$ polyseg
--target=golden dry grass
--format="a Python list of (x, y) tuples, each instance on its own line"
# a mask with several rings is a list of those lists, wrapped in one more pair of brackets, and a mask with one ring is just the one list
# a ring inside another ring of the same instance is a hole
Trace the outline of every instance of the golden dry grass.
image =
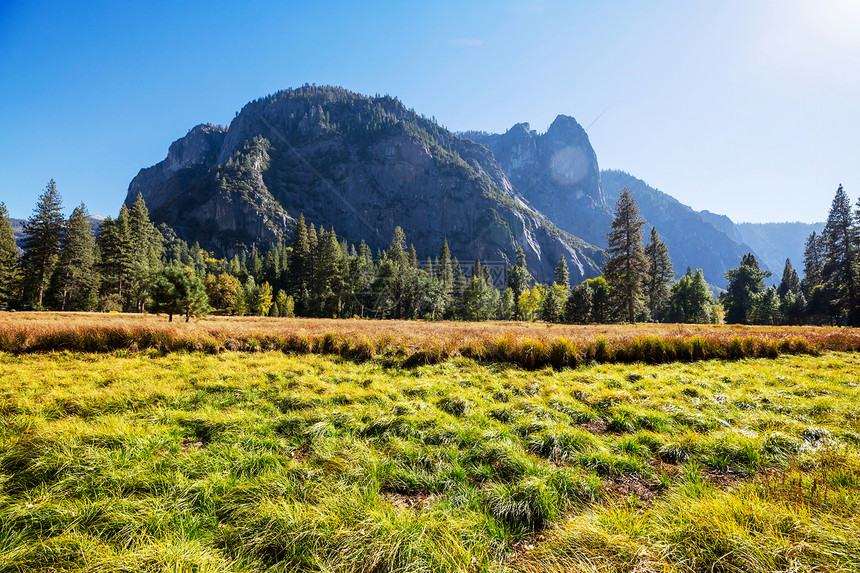
[(455, 356), (515, 363), (530, 368), (545, 366), (574, 366), (584, 361), (611, 362), (663, 362), (717, 358), (774, 357), (782, 353), (818, 353), (825, 350), (849, 351), (860, 350), (860, 329), (837, 327), (768, 327), (733, 325), (642, 324), (632, 325), (561, 325), (514, 322), (477, 322), (376, 321), (353, 319), (303, 319), (212, 317), (196, 321), (168, 323), (164, 318), (147, 314), (47, 313), (0, 313), (0, 352), (35, 352), (59, 350), (98, 351), (153, 348), (165, 351), (190, 350), (217, 352), (224, 350), (279, 350), (301, 353), (331, 353), (361, 359), (383, 356), (401, 359), (413, 363), (433, 363)]

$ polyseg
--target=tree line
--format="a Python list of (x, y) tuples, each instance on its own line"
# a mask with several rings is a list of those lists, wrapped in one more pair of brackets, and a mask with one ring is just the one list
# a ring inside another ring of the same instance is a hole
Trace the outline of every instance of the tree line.
[[(552, 284), (539, 284), (529, 274), (523, 250), (518, 248), (498, 287), (489, 267), (477, 258), (470, 266), (461, 264), (444, 241), (435, 257), (421, 261), (401, 228), (395, 228), (390, 245), (374, 253), (363, 241), (356, 245), (337, 235), (334, 229), (318, 229), (300, 216), (295, 225), (291, 242), (274, 244), (263, 252), (252, 245), (229, 258), (217, 258), (196, 243), (189, 245), (168, 228), (154, 226), (140, 194), (130, 207), (123, 205), (116, 219), (107, 218), (94, 234), (84, 204), (75, 208), (67, 220), (61, 213), (62, 203), (54, 181), (50, 181), (24, 226), (23, 253), (19, 258), (5, 206), (0, 203), (0, 308), (27, 305), (38, 308), (162, 313), (190, 318), (213, 312), (232, 315), (474, 320), (521, 320), (574, 323), (594, 323), (652, 321), (697, 323), (738, 322), (768, 324), (812, 322), (834, 318), (837, 302), (824, 302), (828, 293), (846, 297), (860, 291), (848, 289), (832, 274), (844, 268), (832, 261), (837, 247), (813, 235), (808, 242), (805, 275), (818, 282), (801, 281), (788, 260), (780, 287), (764, 288), (766, 276), (751, 253), (745, 256), (738, 268), (727, 271), (728, 290), (715, 300), (700, 269), (688, 269), (677, 281), (667, 246), (653, 226), (646, 244), (642, 239), (644, 223), (631, 193), (624, 188), (616, 204), (602, 276), (571, 286), (565, 256), (559, 257)], [(851, 226), (853, 278), (857, 277), (857, 221), (851, 217)], [(839, 303), (845, 318), (857, 310), (857, 301)], [(840, 237), (830, 219), (822, 237)]]

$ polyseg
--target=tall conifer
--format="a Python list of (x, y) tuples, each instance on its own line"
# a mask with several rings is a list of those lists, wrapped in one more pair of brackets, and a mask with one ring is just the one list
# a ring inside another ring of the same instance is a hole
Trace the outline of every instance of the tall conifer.
[(804, 291), (807, 297), (808, 297), (815, 286), (822, 284), (822, 273), (824, 257), (824, 245), (822, 236), (813, 231), (806, 240), (804, 254), (804, 276), (803, 281)]
[(639, 210), (631, 193), (626, 188), (623, 189), (615, 206), (615, 214), (608, 237), (608, 258), (602, 271), (610, 287), (620, 311), (625, 314), (628, 322), (634, 322), (641, 305), (642, 289), (647, 276), (647, 261), (642, 243), (642, 228), (645, 222), (639, 215)]
[(68, 221), (58, 265), (54, 277), (56, 298), (61, 310), (92, 310), (96, 307), (98, 281), (95, 269), (95, 243), (85, 204), (75, 208)]
[(834, 198), (823, 233), (824, 251), (824, 259), (822, 267), (822, 282), (832, 318), (841, 320), (845, 319), (851, 324), (858, 324), (857, 283), (857, 229), (852, 215), (850, 202), (841, 184)]
[(0, 306), (8, 307), (17, 299), (20, 285), (20, 271), (18, 267), (18, 254), (14, 236), (8, 216), (8, 212), (4, 203), (0, 201)]
[(529, 287), (533, 279), (528, 271), (524, 252), (521, 246), (517, 248), (516, 255), (516, 261), (513, 267), (508, 270), (507, 275), (507, 286), (511, 288), (515, 304), (516, 311), (515, 316), (517, 320), (523, 320), (523, 310), (520, 305), (520, 297)]
[(26, 287), (24, 295), (41, 308), (43, 304), (44, 296), (59, 259), (60, 245), (64, 230), (64, 218), (61, 212), (61, 197), (52, 178), (44, 191), (40, 196), (33, 215), (24, 224), (24, 239), (23, 244), (24, 254), (21, 260)]
[(655, 227), (652, 227), (648, 243), (645, 247), (645, 253), (648, 265), (644, 288), (646, 300), (652, 320), (659, 320), (669, 300), (669, 286), (674, 278), (675, 274), (666, 243), (662, 241)]
[(564, 255), (560, 255), (554, 274), (554, 283), (557, 284), (563, 288), (566, 293), (570, 287), (569, 280), (569, 272)]

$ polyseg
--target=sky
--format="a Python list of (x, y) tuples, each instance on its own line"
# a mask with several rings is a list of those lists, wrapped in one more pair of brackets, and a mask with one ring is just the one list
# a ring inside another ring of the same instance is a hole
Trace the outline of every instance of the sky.
[(0, 0), (0, 197), (13, 217), (28, 218), (50, 178), (55, 179), (67, 212), (83, 201), (92, 214), (115, 216), (137, 171), (163, 160), (171, 143), (199, 123), (228, 124), (245, 103), (280, 90), (308, 83), (338, 85), (363, 94), (389, 94), (450, 129), (502, 132), (523, 121), (542, 133), (559, 113), (575, 117), (587, 130), (601, 167), (623, 169), (696, 209), (726, 214), (736, 221), (824, 221), (839, 183), (856, 200), (860, 189), (860, 0), (595, 1), (529, 0), (403, 2), (287, 1), (257, 2), (53, 2)]

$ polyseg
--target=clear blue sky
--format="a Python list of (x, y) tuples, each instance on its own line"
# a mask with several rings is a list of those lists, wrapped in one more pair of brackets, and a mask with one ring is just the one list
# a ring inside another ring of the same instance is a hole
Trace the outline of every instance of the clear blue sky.
[(165, 158), (169, 144), (200, 122), (228, 124), (244, 103), (281, 89), (309, 83), (340, 85), (360, 93), (397, 95), (406, 105), (454, 130), (502, 131), (523, 120), (542, 132), (558, 113), (572, 115), (587, 128), (602, 167), (623, 169), (698, 209), (709, 209), (742, 221), (823, 220), (839, 182), (854, 199), (860, 190), (860, 2), (852, 0), (778, 1), (572, 2), (559, 0), (376, 2), (49, 2), (0, 1), (0, 196), (14, 217), (27, 218), (50, 177), (56, 180), (68, 211), (83, 200), (94, 214), (115, 215), (136, 172)]

